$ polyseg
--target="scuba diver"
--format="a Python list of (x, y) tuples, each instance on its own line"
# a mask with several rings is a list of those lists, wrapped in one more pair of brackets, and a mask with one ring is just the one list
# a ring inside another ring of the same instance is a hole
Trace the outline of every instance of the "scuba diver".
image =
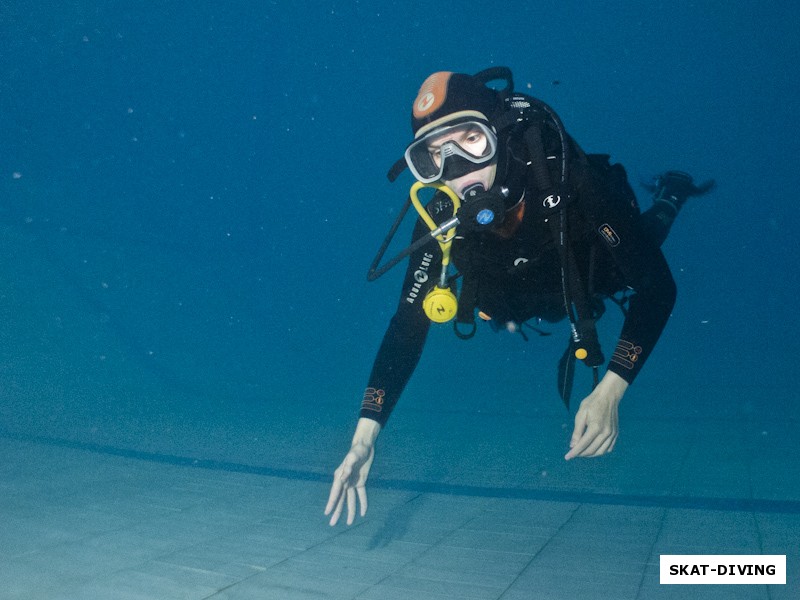
[[(363, 517), (367, 509), (366, 481), (373, 461), (375, 443), (420, 359), (431, 322), (453, 322), (457, 337), (469, 339), (482, 321), (492, 328), (527, 335), (525, 330), (541, 332), (539, 323), (569, 320), (569, 342), (558, 368), (558, 390), (568, 409), (575, 363), (580, 360), (593, 369), (595, 388), (579, 403), (566, 459), (601, 456), (612, 451), (618, 436), (618, 404), (650, 355), (670, 315), (676, 296), (676, 286), (660, 247), (687, 198), (704, 194), (714, 186), (713, 180), (697, 186), (688, 173), (668, 170), (644, 185), (653, 195), (653, 206), (642, 214), (623, 166), (609, 163), (609, 155), (586, 154), (566, 132), (558, 115), (543, 101), (514, 91), (511, 71), (499, 66), (473, 75), (438, 71), (425, 80), (412, 107), (413, 140), (388, 175), (392, 182), (407, 167), (415, 178), (409, 199), (372, 265), (367, 278), (375, 279), (408, 255), (409, 262), (398, 305), (375, 358), (351, 447), (335, 474), (325, 513), (334, 526), (347, 506), (347, 525), (353, 524), (358, 503)], [(625, 317), (617, 345), (607, 362), (602, 352), (595, 326), (609, 298), (619, 305)], [(420, 213), (410, 246), (381, 267), (379, 263), (410, 204)], [(418, 193), (429, 187), (433, 197), (423, 206)], [(503, 88), (489, 85), (504, 80)], [(601, 379), (597, 369), (606, 365)]]

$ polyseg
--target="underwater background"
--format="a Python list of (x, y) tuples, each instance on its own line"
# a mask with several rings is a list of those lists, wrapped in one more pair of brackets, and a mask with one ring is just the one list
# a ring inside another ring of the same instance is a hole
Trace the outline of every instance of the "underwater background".
[[(686, 204), (664, 248), (679, 288), (678, 304), (656, 351), (621, 406), (621, 435), (614, 454), (601, 460), (564, 463), (572, 419), (557, 396), (554, 371), (568, 334), (565, 323), (548, 327), (553, 335), (528, 341), (482, 328), (471, 342), (458, 341), (447, 324), (433, 329), (422, 361), (381, 439), (372, 478), (457, 485), (659, 495), (681, 494), (675, 473), (697, 473), (691, 493), (709, 497), (800, 501), (800, 474), (791, 457), (797, 453), (798, 251), (799, 40), (795, 30), (800, 10), (795, 2), (652, 2), (439, 2), (0, 2), (0, 435), (152, 457), (180, 457), (328, 479), (347, 449), (375, 352), (398, 300), (403, 267), (368, 285), (365, 271), (407, 194), (408, 173), (391, 185), (384, 175), (410, 140), (409, 107), (423, 78), (435, 70), (475, 72), (496, 64), (512, 67), (517, 88), (551, 104), (584, 150), (606, 153), (625, 166), (645, 208), (650, 202), (638, 182), (671, 168), (718, 181), (714, 193)], [(611, 306), (600, 327), (607, 355), (615, 342), (621, 319)], [(719, 439), (703, 464), (682, 464), (696, 440)], [(589, 374), (581, 371), (573, 398), (588, 390)], [(409, 236), (410, 220), (395, 247), (401, 249)], [(308, 514), (320, 518), (325, 497)], [(649, 472), (645, 482), (629, 474)]]

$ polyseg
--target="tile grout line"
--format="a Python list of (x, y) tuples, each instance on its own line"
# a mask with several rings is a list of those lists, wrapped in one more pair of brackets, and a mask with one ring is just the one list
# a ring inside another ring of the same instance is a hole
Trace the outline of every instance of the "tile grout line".
[[(360, 592), (353, 597), (352, 600), (357, 600), (371, 589), (379, 585), (393, 576), (401, 570), (414, 563), (416, 559), (430, 551), (434, 547), (442, 541), (440, 540), (433, 544), (418, 555), (410, 558), (404, 563), (382, 578), (370, 586)], [(422, 498), (426, 494), (420, 492), (399, 506), (407, 506)]]
[(654, 554), (653, 553), (658, 543), (665, 525), (666, 520), (669, 508), (663, 508), (660, 523), (657, 531), (648, 553), (648, 559), (644, 566), (637, 589), (635, 600), (641, 600), (645, 582), (647, 575), (647, 570), (648, 566), (654, 558)]
[(570, 514), (568, 518), (560, 525), (547, 542), (540, 547), (533, 555), (524, 567), (520, 571), (514, 579), (498, 597), (496, 600), (501, 600), (513, 587), (520, 578), (528, 569), (536, 559), (550, 544), (563, 529), (568, 525), (583, 506), (582, 504), (579, 504)]
[[(420, 559), (443, 544), (453, 533), (462, 529), (471, 522), (486, 512), (485, 507), (480, 514), (468, 519), (459, 525), (454, 527), (438, 540), (416, 556), (411, 558), (397, 569), (366, 589), (354, 596), (352, 600), (356, 600), (371, 589), (379, 585), (394, 575), (401, 570), (416, 563)], [(414, 501), (427, 495), (421, 492), (416, 496), (411, 498), (403, 505), (407, 505)]]
[(209, 595), (202, 598), (201, 600), (208, 600), (213, 598), (224, 592), (233, 588), (244, 582), (248, 581), (257, 576), (269, 572), (269, 570), (281, 565), (316, 548), (325, 544), (332, 540), (358, 528), (363, 526), (364, 522), (355, 525), (347, 529), (343, 529), (324, 539), (292, 554), (283, 558), (283, 559), (255, 572), (248, 576), (221, 588)]

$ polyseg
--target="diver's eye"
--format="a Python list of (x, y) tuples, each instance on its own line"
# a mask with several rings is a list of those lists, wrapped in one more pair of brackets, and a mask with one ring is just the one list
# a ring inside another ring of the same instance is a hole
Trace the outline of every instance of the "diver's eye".
[(469, 144), (475, 144), (480, 142), (483, 137), (482, 133), (478, 131), (475, 131), (468, 134), (465, 139), (465, 142)]
[(483, 156), (488, 150), (488, 144), (486, 136), (479, 130), (474, 130), (466, 134), (462, 142), (464, 149), (471, 154), (478, 157)]
[(428, 150), (430, 157), (432, 161), (437, 167), (441, 166), (441, 148), (429, 148)]

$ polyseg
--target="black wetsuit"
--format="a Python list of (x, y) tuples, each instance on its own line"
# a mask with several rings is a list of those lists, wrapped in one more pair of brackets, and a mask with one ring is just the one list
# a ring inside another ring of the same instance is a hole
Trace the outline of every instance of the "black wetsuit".
[[(578, 151), (570, 166), (567, 232), (576, 267), (593, 296), (606, 297), (627, 289), (631, 293), (623, 328), (607, 368), (632, 383), (653, 349), (667, 321), (675, 301), (676, 286), (660, 248), (672, 221), (659, 214), (657, 206), (642, 215), (621, 165), (609, 165), (605, 155), (585, 155)], [(501, 326), (508, 322), (520, 323), (536, 318), (554, 322), (567, 317), (562, 291), (560, 255), (549, 219), (556, 215), (540, 206), (540, 193), (531, 175), (525, 182), (524, 213), (518, 227), (508, 239), (491, 232), (471, 233), (453, 242), (452, 261), (461, 272), (471, 272), (476, 279), (475, 306)], [(431, 322), (422, 311), (422, 302), (441, 270), (441, 250), (432, 242), (411, 255), (396, 313), (391, 320), (375, 360), (359, 415), (385, 424), (419, 361)], [(428, 211), (438, 223), (453, 215), (449, 199), (439, 194), (428, 204)], [(413, 235), (415, 240), (429, 231), (420, 219)]]

